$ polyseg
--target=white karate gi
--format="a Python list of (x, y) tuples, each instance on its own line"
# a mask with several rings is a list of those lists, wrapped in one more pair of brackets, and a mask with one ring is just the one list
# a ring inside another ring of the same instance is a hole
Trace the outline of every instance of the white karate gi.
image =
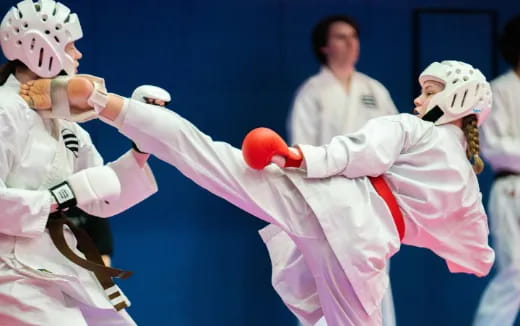
[(348, 94), (344, 87), (327, 67), (322, 67), (320, 72), (306, 81), (297, 92), (288, 121), (289, 138), (290, 144), (299, 144), (322, 145), (327, 144), (335, 136), (353, 132), (359, 130), (369, 119), (385, 115), (392, 115), (398, 113), (387, 89), (379, 82), (360, 72), (354, 71), (352, 77)]
[[(93, 145), (87, 132), (78, 125), (69, 121), (42, 119), (35, 110), (30, 109), (18, 94), (21, 85), (12, 74), (0, 89), (0, 325), (10, 326), (31, 325), (75, 326), (80, 325), (135, 325), (125, 311), (117, 313), (94, 274), (71, 262), (56, 249), (45, 226), (50, 212), (51, 194), (47, 189), (63, 181), (72, 174), (85, 168), (103, 165), (102, 159)], [(155, 180), (148, 166), (140, 168), (130, 151), (110, 164), (119, 177), (122, 190), (120, 198), (110, 203), (98, 202), (83, 208), (90, 213), (99, 216), (110, 216), (126, 209), (157, 191)], [(76, 238), (66, 226), (65, 237), (71, 249), (76, 247)]]
[[(385, 269), (386, 262), (400, 247), (399, 237), (387, 205), (374, 189), (366, 176), (384, 174), (403, 212), (406, 228), (403, 243), (429, 249), (446, 260), (449, 271), (486, 275), (494, 260), (494, 252), (487, 244), (488, 228), (476, 177), (465, 155), (465, 139), (461, 129), (451, 124), (437, 126), (407, 114), (372, 119), (363, 129), (349, 136), (338, 136), (326, 147), (301, 146), (307, 166), (307, 172), (297, 169), (280, 169), (272, 164), (260, 172), (249, 168), (243, 162), (241, 151), (223, 142), (216, 142), (173, 112), (127, 99), (120, 120), (120, 131), (144, 150), (173, 165), (194, 182), (255, 216), (279, 227), (302, 252), (306, 264), (292, 264), (291, 257), (284, 257), (284, 238), (270, 246), (275, 286), (284, 301), (303, 323), (313, 324), (324, 314), (329, 325), (381, 325), (381, 300), (387, 289), (388, 279)], [(296, 268), (295, 274), (306, 278), (293, 279), (292, 268)]]

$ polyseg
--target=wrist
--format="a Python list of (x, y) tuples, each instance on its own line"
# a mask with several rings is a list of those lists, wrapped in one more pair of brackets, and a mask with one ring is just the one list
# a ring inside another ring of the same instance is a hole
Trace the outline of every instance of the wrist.
[(66, 210), (77, 205), (77, 201), (74, 192), (67, 181), (65, 181), (55, 186), (50, 188), (49, 190), (51, 194), (53, 202), (51, 204), (51, 211)]
[(288, 154), (286, 158), (285, 167), (294, 167), (299, 168), (302, 166), (303, 160), (303, 154), (299, 147), (289, 147), (288, 150)]

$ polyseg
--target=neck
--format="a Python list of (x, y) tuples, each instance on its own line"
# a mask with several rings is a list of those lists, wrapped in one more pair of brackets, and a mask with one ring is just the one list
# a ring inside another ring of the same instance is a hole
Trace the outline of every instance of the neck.
[(338, 79), (343, 81), (348, 80), (350, 80), (351, 76), (354, 71), (354, 67), (352, 64), (346, 63), (340, 63), (330, 62), (332, 63), (328, 63), (328, 67)]
[(17, 80), (21, 83), (25, 83), (31, 80), (39, 79), (39, 76), (35, 74), (35, 73), (28, 69), (21, 68), (17, 68), (15, 72), (15, 76)]
[(336, 63), (332, 62), (328, 64), (328, 67), (336, 78), (347, 88), (348, 91), (350, 84), (350, 83), (354, 70), (355, 70), (353, 65), (348, 63)]
[(453, 124), (460, 128), (462, 128), (462, 119), (460, 119), (450, 122), (450, 124)]

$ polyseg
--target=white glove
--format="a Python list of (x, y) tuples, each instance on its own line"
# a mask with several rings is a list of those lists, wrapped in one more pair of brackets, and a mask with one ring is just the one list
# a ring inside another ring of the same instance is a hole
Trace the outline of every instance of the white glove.
[(108, 203), (119, 198), (121, 191), (121, 185), (117, 175), (111, 167), (107, 166), (87, 168), (72, 175), (65, 181), (49, 189), (52, 195), (58, 204), (58, 208), (62, 210), (75, 206), (82, 208), (90, 204), (102, 201)]
[(171, 100), (170, 93), (164, 89), (156, 86), (150, 85), (143, 85), (136, 88), (132, 94), (130, 98), (146, 103), (151, 104), (155, 104), (155, 101), (160, 100), (165, 104), (159, 106), (164, 106), (168, 104)]

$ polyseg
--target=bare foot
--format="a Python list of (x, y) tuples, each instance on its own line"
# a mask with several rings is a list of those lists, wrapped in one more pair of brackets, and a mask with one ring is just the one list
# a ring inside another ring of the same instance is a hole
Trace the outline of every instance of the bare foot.
[(94, 85), (89, 79), (82, 77), (74, 77), (69, 80), (67, 87), (67, 91), (70, 105), (78, 108), (86, 110), (92, 108), (88, 105), (87, 101), (94, 89)]
[(52, 104), (50, 93), (51, 79), (41, 79), (29, 81), (21, 85), (20, 90), (20, 94), (22, 98), (26, 101), (31, 108), (38, 110), (46, 110), (51, 108)]
[[(47, 110), (52, 107), (51, 90), (51, 79), (38, 79), (22, 84), (20, 88), (20, 95), (28, 104), (32, 108), (38, 110)], [(67, 84), (67, 93), (70, 106), (73, 106), (80, 109), (91, 109), (87, 102), (88, 99), (92, 93), (94, 87), (91, 81), (83, 77), (71, 77)]]

